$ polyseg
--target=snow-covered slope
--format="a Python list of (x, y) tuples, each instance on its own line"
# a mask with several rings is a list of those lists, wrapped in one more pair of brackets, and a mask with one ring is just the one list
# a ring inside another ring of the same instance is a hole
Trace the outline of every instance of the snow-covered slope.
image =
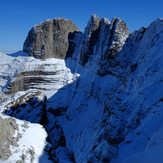
[[(51, 99), (51, 96), (57, 92), (60, 89), (74, 81), (78, 78), (79, 74), (72, 74), (69, 68), (67, 68), (64, 60), (60, 59), (53, 59), (39, 60), (32, 57), (27, 56), (27, 54), (23, 52), (19, 52), (11, 55), (7, 55), (3, 53), (0, 53), (2, 60), (0, 61), (1, 71), (1, 101), (0, 108), (1, 112), (10, 115), (19, 119), (28, 121), (34, 123), (38, 123), (42, 124), (46, 129), (39, 130), (38, 126), (38, 134), (36, 134), (36, 139), (39, 135), (45, 131), (49, 131), (53, 134), (58, 134), (54, 137), (47, 135), (50, 137), (48, 142), (55, 141), (57, 147), (57, 141), (60, 141), (60, 137), (62, 137), (62, 130), (58, 128), (56, 130), (55, 126), (60, 127), (56, 123), (55, 117), (49, 113), (47, 128), (45, 125), (45, 112), (46, 106), (49, 102), (46, 105), (46, 98)], [(22, 141), (27, 138), (32, 136), (29, 135), (34, 134), (31, 129), (40, 125), (34, 125), (30, 124), (29, 127), (29, 132), (22, 134), (22, 138), (20, 142), (20, 146), (16, 148), (18, 149), (12, 148), (11, 151), (12, 156), (6, 161), (14, 162), (13, 158), (18, 161), (20, 156), (28, 155), (28, 147)], [(42, 147), (39, 151), (43, 152), (43, 150), (47, 151), (51, 150), (51, 145), (45, 146), (47, 136), (44, 134), (38, 143), (32, 145), (32, 149), (35, 154), (37, 149), (37, 145), (43, 143)], [(69, 161), (67, 149), (61, 147), (56, 150), (57, 158), (52, 160), (65, 160)], [(45, 160), (48, 161), (48, 156), (47, 152), (42, 153), (31, 156), (34, 163), (35, 162), (39, 162), (46, 157)], [(26, 162), (30, 162), (30, 158), (26, 157), (27, 158), (20, 158)], [(64, 89), (62, 89), (61, 98), (64, 94), (65, 97)], [(71, 100), (71, 96), (68, 94), (67, 99)], [(16, 123), (24, 123), (19, 120), (19, 122), (16, 118)], [(15, 151), (19, 150), (19, 154), (15, 155)], [(36, 140), (32, 138), (31, 143)], [(50, 101), (50, 106), (52, 105)], [(20, 147), (23, 146), (24, 148)]]
[[(132, 161), (141, 162), (155, 162), (162, 163), (162, 156), (161, 151), (163, 151), (162, 146), (162, 136), (161, 136), (163, 124), (162, 118), (163, 118), (162, 110), (163, 106), (162, 100), (163, 98), (163, 62), (163, 48), (162, 44), (163, 40), (163, 19), (158, 19), (150, 25), (146, 30), (142, 29), (132, 34), (129, 41), (135, 46), (135, 51), (130, 51), (130, 55), (128, 59), (127, 59), (130, 63), (127, 69), (127, 74), (125, 78), (124, 88), (123, 91), (129, 95), (125, 97), (125, 100), (128, 105), (127, 107), (129, 116), (126, 120), (125, 141), (120, 144), (118, 156), (116, 162), (134, 162)], [(139, 39), (139, 44), (133, 43), (133, 41)], [(141, 39), (142, 30), (144, 34)]]
[[(163, 19), (158, 19), (147, 28), (143, 28), (131, 34), (121, 51), (112, 59), (110, 59), (107, 71), (112, 75), (101, 77), (92, 72), (92, 71), (98, 62), (88, 66), (88, 63), (85, 68), (78, 65), (73, 69), (80, 73), (80, 78), (77, 80), (78, 88), (71, 103), (68, 108), (64, 121), (59, 116), (60, 123), (62, 124), (65, 135), (67, 146), (70, 151), (74, 151), (74, 155), (77, 162), (89, 161), (92, 162), (106, 162), (117, 157), (116, 162), (122, 162), (129, 156), (140, 152), (148, 153), (148, 148), (146, 148), (148, 141), (148, 136), (151, 137), (162, 130), (162, 115), (161, 113), (163, 92), (162, 94), (163, 64), (163, 48), (162, 44), (163, 40)], [(153, 157), (159, 159), (160, 155), (154, 155), (157, 153), (154, 153)], [(124, 153), (127, 147), (128, 152)], [(151, 132), (147, 132), (151, 128)], [(158, 144), (161, 143), (161, 138)]]
[[(127, 25), (119, 18), (114, 18), (111, 22), (105, 18), (99, 19), (97, 15), (92, 15), (84, 33), (78, 32), (72, 33), (68, 39), (70, 45), (68, 50), (68, 54), (65, 60), (54, 58), (42, 60), (27, 56), (23, 51), (12, 55), (0, 54), (2, 59), (0, 63), (1, 70), (0, 74), (1, 80), (0, 84), (1, 88), (1, 112), (6, 114), (1, 116), (6, 118), (6, 115), (14, 116), (16, 122), (20, 128), (19, 131), (22, 132), (21, 126), (24, 122), (20, 120), (27, 120), (29, 128), (22, 136), (19, 141), (19, 154), (15, 154), (16, 147), (10, 148), (12, 154), (7, 161), (11, 161), (23, 154), (28, 153), (29, 149), (37, 151), (40, 144), (39, 150), (34, 157), (27, 154), (26, 161), (32, 158), (34, 162), (42, 161), (65, 162), (75, 162), (79, 163), (88, 162), (96, 162), (131, 163), (135, 161), (140, 163), (149, 162), (156, 162), (161, 163), (162, 159), (163, 143), (162, 145), (163, 117), (162, 111), (163, 105), (163, 55), (163, 19), (158, 19), (154, 22), (150, 24), (148, 28), (143, 27), (129, 35)], [(28, 141), (32, 144), (26, 148), (24, 140), (32, 134), (34, 128), (36, 136)], [(31, 143), (36, 140), (39, 133), (41, 136), (38, 143)], [(40, 124), (30, 124), (35, 122)], [(46, 134), (47, 132), (47, 138), (45, 142)]]
[(24, 161), (25, 162), (31, 162), (35, 163), (40, 162), (49, 162), (47, 153), (43, 153), (46, 145), (46, 140), (47, 134), (42, 126), (38, 124), (32, 124), (28, 122), (19, 120), (17, 119), (10, 118), (6, 116), (2, 115), (0, 115), (1, 123), (0, 122), (1, 134), (0, 132), (1, 138), (1, 143), (3, 142), (3, 144), (1, 144), (0, 158), (0, 162), (5, 163), (9, 163), (20, 162)]
[(14, 79), (17, 74), (18, 71), (20, 71), (26, 61), (27, 58), (28, 60), (27, 54), (22, 52), (21, 53), (19, 52), (12, 55), (13, 56), (7, 55), (5, 54), (0, 52), (0, 58), (1, 56), (0, 65), (0, 92), (1, 94), (0, 99), (3, 100), (3, 95), (2, 97), (3, 92), (7, 89), (12, 79)]

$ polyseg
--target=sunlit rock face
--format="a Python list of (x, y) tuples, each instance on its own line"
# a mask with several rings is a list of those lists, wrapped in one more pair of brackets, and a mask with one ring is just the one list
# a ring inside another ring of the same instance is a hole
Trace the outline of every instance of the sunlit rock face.
[(80, 29), (70, 20), (69, 20), (62, 18), (55, 18), (57, 19), (49, 20), (48, 20), (35, 26), (30, 30), (26, 39), (24, 43), (23, 51), (28, 53), (30, 55), (35, 57), (36, 58), (44, 59), (49, 58), (58, 58), (62, 59), (66, 58), (66, 54), (69, 46), (68, 40), (69, 34), (70, 34), (76, 31), (80, 31)]
[(15, 133), (18, 129), (18, 125), (17, 125), (15, 120), (11, 118), (2, 118), (0, 115), (0, 131), (1, 129), (0, 136), (0, 159), (4, 159), (5, 160), (9, 158), (12, 154), (11, 149), (10, 151), (10, 147), (11, 143), (13, 145), (17, 145), (17, 142), (19, 138), (15, 138), (13, 137)]

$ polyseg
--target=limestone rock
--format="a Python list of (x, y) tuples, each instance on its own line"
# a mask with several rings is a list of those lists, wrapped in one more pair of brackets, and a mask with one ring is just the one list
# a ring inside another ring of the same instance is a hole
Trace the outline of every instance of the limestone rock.
[(122, 47), (129, 35), (129, 31), (127, 26), (126, 23), (119, 18), (113, 18), (113, 19), (110, 26), (110, 33), (108, 41), (109, 53), (110, 55), (114, 55), (119, 52), (122, 48)]
[(10, 145), (13, 144), (13, 145), (16, 144), (16, 139), (13, 138), (14, 134), (15, 134), (15, 130), (18, 130), (18, 127), (15, 120), (11, 118), (5, 119), (0, 116), (0, 159), (8, 159), (11, 154), (12, 154), (10, 150)]
[(56, 18), (52, 20), (48, 20), (35, 26), (30, 30), (26, 39), (24, 43), (23, 51), (28, 53), (30, 55), (40, 59), (53, 58), (58, 58), (65, 59), (69, 44), (68, 41), (69, 34), (70, 34), (76, 31), (80, 31), (80, 29), (70, 20), (69, 20), (62, 18)]
[[(73, 75), (70, 70), (70, 69), (66, 67), (64, 60), (52, 58), (44, 60), (34, 59), (36, 58), (31, 57), (27, 57), (27, 58), (21, 70), (22, 71), (17, 71), (17, 73), (14, 79), (9, 84), (9, 85), (5, 91), (5, 94), (9, 95), (15, 93), (19, 91), (26, 91), (30, 89), (36, 89), (42, 91), (47, 97), (48, 98), (52, 96), (57, 90), (61, 88), (68, 83), (71, 83), (73, 80)], [(69, 78), (67, 81), (67, 74)]]

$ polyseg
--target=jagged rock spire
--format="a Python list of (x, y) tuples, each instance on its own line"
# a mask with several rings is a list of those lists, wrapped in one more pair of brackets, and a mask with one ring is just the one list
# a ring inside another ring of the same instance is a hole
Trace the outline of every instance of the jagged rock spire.
[(98, 33), (99, 29), (100, 19), (97, 15), (92, 15), (88, 23), (86, 28), (85, 29), (83, 40), (81, 46), (80, 57), (79, 63), (83, 65), (85, 65), (87, 62), (89, 58), (90, 57), (88, 56), (93, 54), (93, 48), (98, 38)]
[[(106, 18), (102, 18), (101, 21), (97, 15), (92, 15), (85, 30), (84, 35), (79, 54), (79, 62), (81, 65), (89, 67), (99, 74), (103, 75), (108, 73), (106, 69), (109, 67), (108, 63), (111, 58), (121, 50), (125, 42), (129, 35), (129, 31), (127, 26), (126, 23), (119, 18), (113, 18), (111, 22)], [(97, 66), (95, 68), (94, 64), (95, 65)]]

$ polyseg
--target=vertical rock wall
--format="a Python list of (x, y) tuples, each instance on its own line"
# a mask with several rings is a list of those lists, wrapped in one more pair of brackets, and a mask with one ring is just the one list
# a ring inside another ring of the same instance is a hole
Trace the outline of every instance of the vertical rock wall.
[(70, 20), (69, 20), (62, 18), (55, 18), (57, 19), (49, 20), (48, 20), (35, 26), (30, 30), (26, 39), (24, 43), (23, 51), (28, 53), (30, 55), (40, 59), (53, 58), (59, 58), (64, 59), (66, 58), (66, 54), (69, 46), (68, 39), (69, 34), (74, 32), (76, 31), (80, 31), (80, 29)]

